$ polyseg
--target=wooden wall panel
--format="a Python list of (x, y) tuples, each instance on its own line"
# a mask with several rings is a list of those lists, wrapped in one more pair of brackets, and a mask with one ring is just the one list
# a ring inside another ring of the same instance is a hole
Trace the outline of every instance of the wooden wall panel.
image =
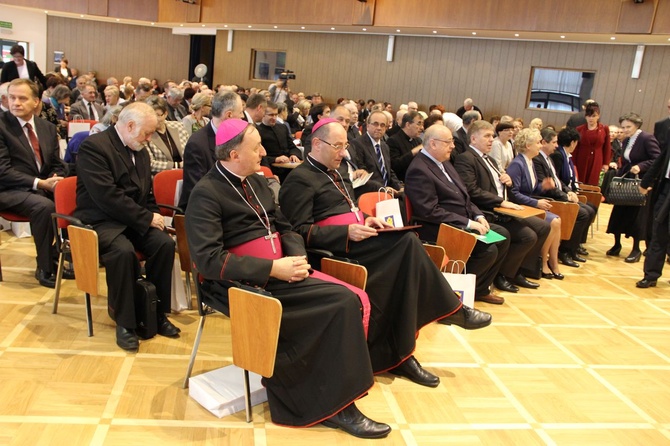
[(108, 6), (109, 0), (100, 0), (96, 1), (89, 1), (87, 15), (107, 16), (108, 12)]
[(647, 46), (640, 79), (630, 78), (636, 47), (627, 45), (605, 45), (541, 42), (531, 42), (396, 36), (394, 62), (385, 62), (388, 36), (260, 32), (236, 31), (232, 53), (226, 51), (227, 33), (218, 32), (214, 82), (267, 88), (269, 82), (248, 80), (251, 49), (287, 49), (287, 66), (296, 72), (298, 78), (290, 83), (291, 89), (309, 94), (319, 91), (331, 104), (339, 97), (373, 99), (392, 102), (395, 107), (410, 100), (418, 101), (424, 111), (429, 105), (441, 103), (449, 110), (457, 110), (465, 97), (472, 97), (487, 117), (494, 114), (508, 114), (522, 117), (528, 123), (533, 117), (540, 117), (545, 123), (564, 124), (570, 113), (525, 108), (531, 66), (572, 68), (597, 71), (593, 95), (601, 104), (603, 122), (616, 122), (621, 114), (635, 110), (645, 119), (645, 129), (653, 129), (653, 122), (666, 116), (665, 105), (670, 93), (667, 75), (670, 70), (670, 46)]
[[(142, 20), (150, 22), (154, 22), (158, 20), (158, 4), (157, 0), (108, 0), (108, 17), (133, 19), (138, 20)], [(92, 2), (97, 0), (88, 0)]]
[(199, 22), (200, 18), (202, 1), (198, 0), (195, 4), (191, 4), (173, 0), (158, 0), (158, 21), (161, 22), (190, 23)]
[(45, 10), (67, 12), (82, 14), (88, 14), (88, 4), (89, 0), (2, 0), (3, 4), (32, 8), (36, 8)]
[(297, 24), (301, 25), (314, 24), (330, 24), (351, 25), (353, 17), (355, 0), (351, 0), (328, 2), (309, 0), (289, 0), (258, 2), (254, 1), (224, 0), (202, 0), (202, 11), (201, 19), (203, 23), (234, 23), (251, 24), (255, 23), (272, 24)]
[(670, 0), (659, 0), (659, 3), (657, 9), (652, 31), (653, 34), (670, 34)]
[(170, 78), (176, 80), (188, 78), (189, 36), (173, 35), (169, 29), (73, 19), (49, 16), (47, 22), (47, 50), (50, 55), (56, 50), (65, 52), (71, 67), (84, 71), (93, 70), (98, 71), (98, 80), (103, 81), (112, 76), (117, 77), (120, 82), (125, 75), (133, 76), (135, 83), (139, 77), (157, 78), (160, 82)]
[(648, 0), (642, 3), (636, 3), (632, 0), (622, 0), (620, 12), (616, 33), (643, 34), (647, 34), (651, 32), (656, 11), (658, 4), (658, 0)]

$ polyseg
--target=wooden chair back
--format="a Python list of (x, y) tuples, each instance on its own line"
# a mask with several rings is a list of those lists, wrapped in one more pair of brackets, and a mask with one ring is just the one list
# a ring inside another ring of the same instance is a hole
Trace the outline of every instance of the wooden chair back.
[(597, 212), (602, 201), (602, 193), (592, 191), (584, 190), (579, 191), (579, 195), (586, 197), (586, 203), (592, 204), (595, 208)]
[(72, 260), (76, 274), (75, 282), (79, 290), (92, 296), (98, 296), (100, 283), (99, 276), (99, 262), (98, 239), (97, 233), (93, 230), (73, 225), (69, 225), (68, 230)]
[(440, 271), (444, 271), (447, 265), (449, 259), (446, 254), (445, 249), (441, 246), (429, 244), (423, 244), (427, 254)]
[(366, 268), (364, 266), (326, 257), (321, 260), (321, 272), (361, 289), (364, 290), (366, 286), (368, 273)]
[(558, 215), (561, 219), (561, 240), (567, 240), (571, 237), (580, 206), (576, 203), (553, 201), (551, 203), (552, 207), (549, 211)]
[(476, 236), (470, 233), (446, 224), (441, 224), (439, 230), (436, 244), (442, 247), (449, 259), (446, 268), (450, 271), (453, 266), (454, 272), (460, 273), (462, 269), (462, 264), (458, 261), (467, 262), (477, 241)]
[(228, 291), (230, 308), (231, 331), (233, 355), (233, 363), (239, 367), (258, 374), (268, 378), (273, 375), (282, 311), (281, 303), (277, 299), (237, 288), (230, 288)]

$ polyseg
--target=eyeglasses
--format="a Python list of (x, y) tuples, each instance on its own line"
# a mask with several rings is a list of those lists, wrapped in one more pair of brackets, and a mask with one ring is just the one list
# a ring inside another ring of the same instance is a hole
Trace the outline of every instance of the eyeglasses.
[(373, 127), (387, 128), (387, 124), (386, 123), (374, 122), (370, 122), (369, 125)]
[(343, 144), (345, 145), (335, 145), (320, 138), (315, 138), (330, 146), (339, 151), (343, 150), (347, 150), (350, 146), (350, 144), (348, 143)]
[(435, 138), (435, 140), (445, 143), (449, 145), (452, 145), (454, 141), (454, 139), (453, 138), (448, 140), (439, 139)]

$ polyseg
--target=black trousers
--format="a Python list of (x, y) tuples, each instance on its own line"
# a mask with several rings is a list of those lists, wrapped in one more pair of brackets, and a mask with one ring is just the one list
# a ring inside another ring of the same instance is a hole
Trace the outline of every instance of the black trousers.
[(669, 207), (666, 203), (670, 198), (670, 180), (665, 180), (662, 184), (658, 197), (654, 206), (654, 219), (652, 227), (652, 233), (650, 245), (648, 246), (644, 264), (644, 278), (650, 280), (656, 280), (661, 277), (668, 247), (670, 246), (670, 228)]
[(110, 236), (109, 232), (99, 231), (95, 228), (99, 236), (99, 247), (101, 255), (101, 262), (105, 266), (108, 289), (108, 305), (113, 308), (117, 325), (130, 329), (136, 329), (136, 321), (134, 297), (134, 282), (140, 275), (140, 266), (135, 251), (141, 252), (146, 258), (145, 266), (147, 279), (156, 286), (158, 301), (157, 313), (169, 313), (171, 302), (171, 278), (175, 254), (175, 243), (169, 235), (155, 228), (150, 228), (146, 235), (141, 235), (131, 229), (127, 229), (116, 237)]
[(595, 212), (594, 208), (586, 204), (580, 202), (578, 214), (575, 223), (570, 239), (562, 241), (560, 247), (562, 252), (567, 252), (573, 255), (578, 248), (580, 243), (582, 243), (587, 240), (589, 227), (595, 218)]

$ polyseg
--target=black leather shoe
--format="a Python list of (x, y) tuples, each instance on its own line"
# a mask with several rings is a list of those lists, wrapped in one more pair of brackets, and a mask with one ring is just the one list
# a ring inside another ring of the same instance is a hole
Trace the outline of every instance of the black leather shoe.
[(579, 264), (575, 262), (569, 254), (565, 252), (558, 254), (558, 258), (561, 263), (567, 266), (573, 267), (575, 268), (579, 268)]
[(583, 257), (582, 257), (576, 253), (575, 254), (571, 254), (571, 257), (574, 261), (584, 263), (586, 262), (586, 259)]
[(554, 274), (552, 273), (548, 273), (542, 272), (542, 278), (545, 279), (552, 279), (554, 278)]
[(62, 278), (68, 280), (74, 280), (75, 278), (75, 273), (73, 268), (68, 268), (64, 267), (63, 269)]
[(607, 251), (606, 250), (606, 255), (609, 256), (619, 256), (622, 246), (620, 245), (614, 245), (614, 246)]
[(119, 347), (127, 351), (133, 352), (137, 352), (139, 348), (139, 339), (134, 330), (128, 329), (118, 325), (116, 327), (116, 342)]
[(324, 426), (336, 429), (338, 428), (356, 437), (369, 439), (384, 438), (391, 432), (391, 427), (386, 424), (377, 422), (367, 417), (352, 403), (348, 406), (333, 416), (322, 422)]
[(550, 266), (549, 268), (552, 273), (553, 277), (553, 278), (558, 280), (562, 280), (564, 279), (564, 275), (563, 274), (554, 272), (554, 271)]
[(631, 252), (628, 257), (625, 258), (625, 262), (628, 263), (635, 263), (640, 261), (642, 253), (638, 250)]
[(158, 313), (157, 320), (157, 333), (163, 336), (168, 337), (178, 337), (181, 330), (169, 321), (169, 319), (162, 313)]
[(517, 286), (531, 289), (535, 289), (539, 288), (540, 285), (537, 283), (529, 281), (525, 276), (521, 274), (517, 274), (515, 278), (514, 277), (514, 282)]
[(641, 288), (643, 288), (656, 287), (657, 284), (657, 280), (643, 279), (636, 283), (636, 287)]
[(492, 316), (488, 313), (463, 305), (457, 312), (438, 321), (440, 323), (446, 325), (455, 325), (467, 330), (472, 330), (485, 327), (491, 324)]
[(35, 277), (38, 281), (40, 285), (46, 287), (51, 288), (55, 288), (55, 277), (53, 273), (49, 273), (43, 270), (38, 268), (35, 273)]
[(417, 383), (417, 384), (429, 387), (437, 387), (440, 382), (439, 378), (421, 367), (420, 363), (416, 360), (414, 356), (411, 356), (398, 366), (390, 370), (389, 372), (395, 375), (406, 377), (413, 382)]
[(511, 283), (502, 275), (498, 275), (494, 280), (493, 284), (498, 290), (510, 292), (515, 293), (519, 291), (518, 287)]
[(582, 256), (588, 256), (589, 254), (589, 252), (583, 246), (579, 246), (576, 251), (576, 253)]

